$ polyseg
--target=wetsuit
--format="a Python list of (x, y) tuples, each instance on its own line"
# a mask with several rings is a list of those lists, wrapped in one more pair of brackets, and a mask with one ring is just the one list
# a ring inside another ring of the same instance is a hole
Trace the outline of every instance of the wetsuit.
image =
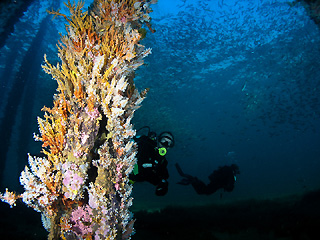
[(153, 140), (148, 137), (144, 135), (134, 139), (138, 145), (137, 161), (138, 173), (130, 175), (130, 180), (138, 182), (147, 181), (156, 186), (156, 195), (161, 196), (165, 195), (168, 190), (168, 182), (167, 180), (169, 177), (167, 166), (168, 163), (165, 157), (160, 155), (157, 146), (157, 141)]
[(185, 177), (178, 183), (182, 185), (187, 185), (191, 184), (196, 192), (199, 194), (203, 194), (208, 195), (215, 193), (218, 189), (223, 189), (228, 192), (229, 192), (233, 191), (235, 182), (236, 180), (236, 174), (240, 174), (239, 169), (237, 165), (233, 164), (230, 166), (226, 166), (220, 167), (216, 170), (209, 176), (210, 181), (211, 182), (207, 185), (196, 177), (183, 173), (179, 165), (177, 164), (176, 163), (176, 167), (179, 173), (182, 177)]

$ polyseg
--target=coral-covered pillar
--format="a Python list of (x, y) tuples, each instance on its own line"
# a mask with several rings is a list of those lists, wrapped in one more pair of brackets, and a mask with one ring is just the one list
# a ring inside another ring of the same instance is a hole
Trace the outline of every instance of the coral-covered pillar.
[(141, 30), (144, 24), (150, 28), (149, 20), (150, 4), (155, 1), (139, 0), (96, 0), (87, 13), (82, 10), (83, 4), (74, 5), (69, 2), (65, 5), (70, 9), (70, 17), (55, 11), (50, 13), (66, 18), (68, 35), (61, 37), (58, 48), (61, 61), (57, 66), (53, 66), (45, 59), (43, 69), (57, 81), (58, 85), (52, 108), (44, 107), (44, 118), (38, 118), (40, 134), (33, 137), (42, 143), (44, 157), (34, 157), (29, 154), (29, 164), (21, 174), (20, 181), (26, 191), (19, 196), (8, 191), (0, 195), (2, 200), (14, 205), (17, 198), (22, 198), (25, 203), (41, 213), (44, 225), (49, 232), (49, 239), (130, 239), (133, 227), (133, 220), (129, 208), (132, 203), (131, 193), (132, 189), (128, 178), (136, 161), (136, 145), (132, 139), (135, 134), (131, 122), (134, 112), (139, 106), (145, 96), (146, 91), (139, 93), (133, 82), (135, 69), (143, 64), (143, 58), (151, 52), (139, 43)]

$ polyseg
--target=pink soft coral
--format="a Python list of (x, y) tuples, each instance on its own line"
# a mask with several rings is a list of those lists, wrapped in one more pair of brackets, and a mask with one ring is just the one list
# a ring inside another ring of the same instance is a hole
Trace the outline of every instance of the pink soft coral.
[(73, 224), (73, 229), (76, 234), (80, 236), (84, 236), (92, 233), (92, 217), (93, 215), (92, 210), (88, 205), (84, 205), (86, 206), (80, 207), (80, 206), (75, 210), (71, 213), (71, 217), (70, 219)]

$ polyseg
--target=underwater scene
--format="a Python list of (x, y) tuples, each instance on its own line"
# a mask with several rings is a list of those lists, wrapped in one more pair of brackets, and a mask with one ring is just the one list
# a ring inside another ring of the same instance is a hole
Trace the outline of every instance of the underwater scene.
[[(120, 126), (126, 130), (116, 138), (131, 139), (137, 147), (130, 151), (128, 142), (122, 150), (109, 151), (120, 160), (123, 154), (137, 156), (138, 162), (112, 166), (114, 173), (127, 166), (126, 175), (108, 178), (113, 186), (114, 197), (126, 199), (118, 206), (125, 216), (130, 211), (135, 222), (123, 217), (122, 234), (92, 234), (104, 218), (99, 219), (97, 224), (88, 231), (89, 221), (72, 220), (63, 227), (61, 222), (69, 214), (74, 218), (75, 211), (63, 213), (61, 219), (55, 221), (63, 231), (73, 233), (52, 237), (52, 215), (43, 213), (50, 207), (35, 204), (35, 200), (26, 200), (26, 195), (13, 197), (17, 205), (11, 209), (8, 189), (18, 194), (26, 190), (28, 177), (22, 177), (26, 165), (31, 165), (31, 172), (38, 178), (32, 164), (39, 170), (46, 159), (56, 159), (43, 148), (45, 125), (38, 117), (43, 118), (55, 109), (61, 85), (58, 74), (51, 65), (61, 64), (62, 46), (67, 40), (60, 35), (72, 35), (65, 16), (70, 14), (63, 0), (7, 0), (0, 3), (0, 200), (0, 239), (169, 239), (202, 239), (225, 240), (258, 239), (301, 240), (316, 239), (320, 223), (320, 1), (314, 0), (151, 0), (135, 1), (105, 0), (85, 1), (82, 9), (91, 11), (98, 15), (91, 3), (109, 2), (119, 13), (125, 3), (144, 13), (125, 17), (120, 18), (116, 26), (124, 24), (125, 40), (135, 45), (132, 57), (125, 55), (124, 65), (111, 60), (100, 68), (106, 78), (110, 74), (123, 74), (129, 81), (121, 86), (116, 84), (113, 99), (108, 105), (93, 103), (92, 113), (78, 113), (76, 118), (93, 120), (102, 124), (105, 118), (107, 127), (114, 114), (128, 120)], [(65, 164), (88, 155), (89, 160), (100, 156), (105, 143), (114, 146), (118, 143), (111, 136), (111, 129), (102, 133), (99, 127), (93, 125), (95, 135), (81, 136), (81, 144), (89, 149), (84, 155), (67, 155)], [(64, 190), (63, 204), (85, 210), (84, 205), (96, 209), (92, 203), (93, 187), (91, 183), (72, 190)], [(125, 107), (116, 114), (110, 107), (117, 97), (123, 97), (119, 106), (125, 105), (124, 98), (129, 99), (133, 111)], [(69, 172), (81, 182), (101, 178)], [(104, 61), (93, 57), (95, 51), (84, 50), (87, 58), (92, 57), (94, 67)], [(98, 30), (97, 36), (103, 36), (113, 26), (109, 23)], [(89, 86), (113, 86), (110, 80), (107, 84), (97, 82)], [(62, 183), (66, 186), (68, 170), (64, 170)], [(93, 160), (91, 164), (98, 168), (95, 174), (100, 174), (99, 163)], [(94, 167), (87, 164), (80, 165), (88, 172)], [(80, 75), (70, 70), (70, 78), (75, 79)], [(80, 102), (80, 96), (74, 104), (88, 110)], [(136, 132), (135, 138), (129, 125), (130, 120)], [(98, 137), (107, 139), (98, 144), (94, 139)], [(87, 191), (88, 199), (84, 201), (81, 192)], [(142, 144), (145, 137), (149, 141), (145, 148)], [(119, 218), (114, 226), (119, 231)], [(129, 35), (128, 19), (132, 19)], [(66, 145), (73, 151), (72, 141)], [(100, 117), (91, 117), (95, 110)], [(49, 227), (42, 226), (51, 219)], [(48, 14), (59, 10), (57, 15)], [(53, 171), (58, 172), (64, 164)], [(152, 154), (145, 154), (151, 148)], [(73, 200), (65, 204), (67, 198)]]

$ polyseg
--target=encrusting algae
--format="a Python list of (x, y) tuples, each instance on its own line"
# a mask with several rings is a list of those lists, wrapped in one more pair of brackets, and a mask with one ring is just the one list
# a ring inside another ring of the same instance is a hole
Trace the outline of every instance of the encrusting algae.
[(55, 10), (49, 13), (66, 18), (67, 35), (61, 37), (58, 48), (61, 63), (54, 67), (45, 58), (44, 71), (52, 76), (58, 83), (57, 92), (54, 96), (53, 108), (43, 107), (44, 118), (38, 118), (40, 135), (34, 135), (35, 139), (42, 142), (44, 157), (34, 157), (29, 154), (29, 165), (21, 172), (20, 181), (26, 191), (20, 195), (7, 191), (0, 195), (2, 201), (8, 202), (12, 207), (17, 199), (21, 198), (29, 206), (41, 213), (43, 224), (49, 232), (49, 239), (129, 239), (132, 233), (134, 220), (129, 209), (132, 203), (131, 193), (132, 189), (128, 177), (134, 167), (137, 148), (132, 139), (135, 134), (131, 122), (134, 112), (140, 105), (147, 91), (138, 92), (133, 81), (135, 69), (143, 64), (143, 58), (151, 52), (138, 42), (145, 34), (145, 30), (141, 30), (144, 24), (153, 32), (149, 22), (150, 4), (157, 1), (139, 0), (95, 0), (88, 12), (83, 11), (83, 1), (73, 5), (68, 0), (67, 6), (71, 13), (69, 17)]

